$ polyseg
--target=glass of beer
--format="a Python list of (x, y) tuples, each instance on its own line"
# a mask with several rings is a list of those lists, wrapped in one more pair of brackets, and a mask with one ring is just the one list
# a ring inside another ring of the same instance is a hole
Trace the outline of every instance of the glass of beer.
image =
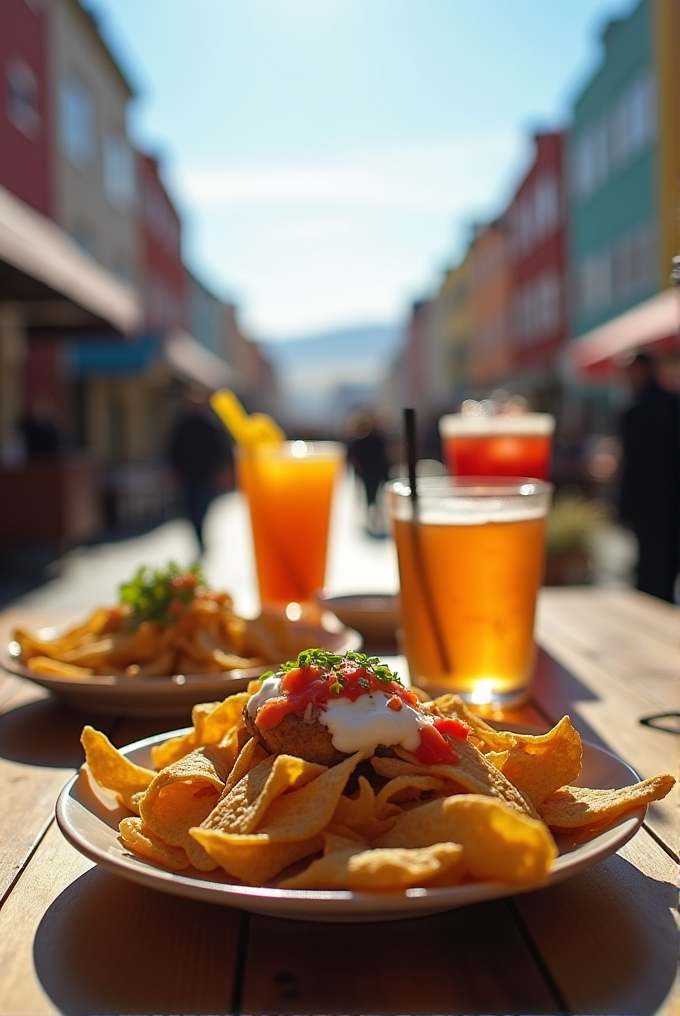
[(445, 476), (419, 477), (417, 500), (413, 500), (408, 480), (394, 480), (386, 486), (388, 510), (396, 543), (401, 587), (401, 619), (403, 646), (413, 683), (433, 694), (456, 693), (473, 704), (513, 707), (528, 697), (535, 657), (534, 622), (537, 593), (543, 579), (546, 525), (552, 485), (534, 479), (482, 477), (460, 479)]
[(549, 413), (524, 413), (515, 415), (500, 413), (494, 416), (450, 414), (439, 419), (439, 428), (446, 467), (450, 474), (456, 476), (502, 476), (547, 478), (550, 464), (555, 418)]
[(247, 451), (237, 448), (236, 465), (239, 486), (246, 496), (250, 514), (260, 600), (263, 606), (311, 603), (324, 584), (331, 510), (336, 483), (345, 455), (345, 446), (335, 442), (288, 441), (277, 444), (263, 444)]

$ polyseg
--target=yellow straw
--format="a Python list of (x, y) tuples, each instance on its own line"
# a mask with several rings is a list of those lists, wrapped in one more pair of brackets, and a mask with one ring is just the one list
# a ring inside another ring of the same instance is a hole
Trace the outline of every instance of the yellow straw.
[(222, 389), (213, 393), (210, 399), (212, 408), (232, 435), (235, 441), (247, 451), (252, 451), (258, 446), (266, 444), (278, 444), (285, 440), (285, 434), (270, 416), (260, 413), (248, 415), (243, 406), (232, 390)]

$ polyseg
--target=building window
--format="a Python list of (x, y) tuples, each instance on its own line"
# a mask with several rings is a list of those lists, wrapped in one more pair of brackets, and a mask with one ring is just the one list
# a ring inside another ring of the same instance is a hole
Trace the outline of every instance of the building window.
[(37, 134), (40, 122), (40, 118), (38, 110), (38, 85), (36, 77), (29, 65), (24, 60), (13, 60), (8, 64), (6, 73), (8, 86), (7, 97), (7, 114), (9, 119), (15, 127), (32, 140)]
[(135, 194), (134, 160), (131, 148), (124, 136), (119, 134), (111, 134), (105, 139), (103, 154), (104, 186), (106, 195), (111, 204), (118, 209), (130, 208), (134, 204)]
[(605, 250), (589, 254), (584, 260), (579, 273), (578, 297), (580, 310), (583, 315), (590, 315), (595, 314), (611, 306), (613, 289), (612, 268), (612, 260), (609, 251)]
[(612, 270), (614, 295), (617, 301), (624, 302), (641, 295), (653, 285), (656, 276), (655, 233), (653, 227), (643, 226), (622, 237), (614, 246), (612, 252)]
[(585, 199), (603, 184), (612, 173), (622, 170), (632, 161), (649, 148), (655, 138), (657, 129), (655, 80), (652, 72), (646, 69), (633, 77), (610, 104), (603, 114), (584, 128), (575, 143), (572, 173), (574, 192)]
[(62, 82), (60, 93), (60, 137), (62, 150), (68, 159), (77, 166), (85, 166), (93, 162), (95, 157), (95, 121), (94, 106), (91, 96), (81, 82), (74, 78), (69, 78)]
[(559, 187), (556, 179), (551, 175), (543, 175), (538, 178), (535, 185), (534, 200), (536, 233), (539, 240), (544, 238), (551, 234), (559, 224), (560, 214)]

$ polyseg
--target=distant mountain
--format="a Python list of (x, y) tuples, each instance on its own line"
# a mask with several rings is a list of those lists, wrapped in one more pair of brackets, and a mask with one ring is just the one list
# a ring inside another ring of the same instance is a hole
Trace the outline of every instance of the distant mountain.
[(386, 363), (396, 354), (403, 340), (403, 329), (401, 325), (378, 325), (374, 326), (359, 326), (279, 341), (260, 342), (261, 349), (274, 365), (285, 369), (299, 365), (318, 366), (336, 362), (340, 363), (373, 362)]

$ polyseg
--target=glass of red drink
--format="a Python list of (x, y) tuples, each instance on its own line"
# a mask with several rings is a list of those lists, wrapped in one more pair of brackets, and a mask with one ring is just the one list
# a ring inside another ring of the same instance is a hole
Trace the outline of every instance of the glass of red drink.
[(446, 467), (450, 475), (460, 476), (532, 477), (539, 479), (547, 479), (550, 466), (555, 419), (550, 413), (502, 414), (495, 415), (465, 416), (461, 414), (449, 414), (439, 419), (439, 428)]

